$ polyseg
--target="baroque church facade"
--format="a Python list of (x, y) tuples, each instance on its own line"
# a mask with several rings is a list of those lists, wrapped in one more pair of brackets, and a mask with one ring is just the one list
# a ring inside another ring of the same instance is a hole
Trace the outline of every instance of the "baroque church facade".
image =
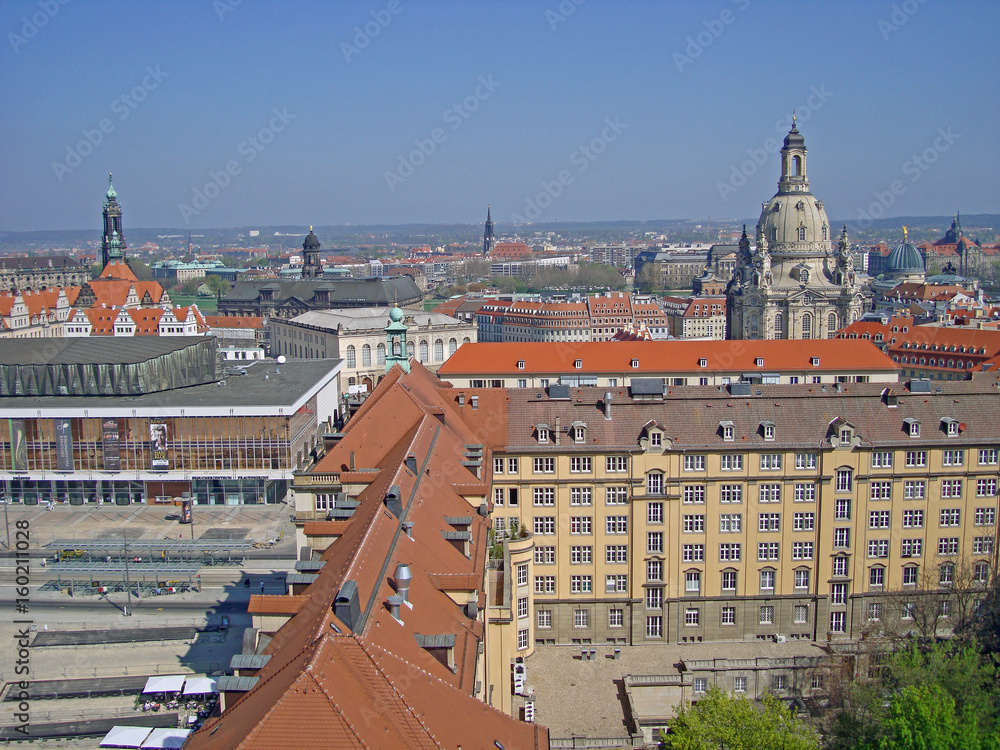
[(734, 275), (727, 287), (727, 331), (730, 339), (795, 339), (832, 338), (837, 330), (860, 318), (869, 305), (871, 296), (862, 277), (855, 270), (845, 226), (834, 249), (830, 225), (823, 203), (811, 193), (806, 168), (807, 149), (793, 119), (792, 129), (785, 138), (781, 152), (781, 172), (777, 193), (764, 204), (756, 227), (755, 246), (751, 246), (745, 227), (739, 244)]

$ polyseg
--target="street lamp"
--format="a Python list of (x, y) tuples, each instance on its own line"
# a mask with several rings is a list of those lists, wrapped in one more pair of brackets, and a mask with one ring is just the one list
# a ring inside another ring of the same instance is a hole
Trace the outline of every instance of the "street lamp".
[(125, 584), (126, 588), (128, 605), (124, 613), (125, 616), (131, 616), (132, 612), (131, 597), (128, 562), (127, 539), (127, 531), (123, 528), (123, 556), (125, 567)]
[(11, 544), (10, 530), (9, 526), (8, 507), (11, 501), (9, 498), (3, 497), (4, 510), (5, 522), (7, 541), (7, 546), (8, 550), (12, 549)]

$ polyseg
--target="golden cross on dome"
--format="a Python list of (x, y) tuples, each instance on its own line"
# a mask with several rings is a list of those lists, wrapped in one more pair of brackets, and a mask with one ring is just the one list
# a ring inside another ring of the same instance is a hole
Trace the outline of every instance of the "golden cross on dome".
[(906, 242), (907, 241), (908, 227), (904, 225), (902, 228), (903, 230), (904, 242)]

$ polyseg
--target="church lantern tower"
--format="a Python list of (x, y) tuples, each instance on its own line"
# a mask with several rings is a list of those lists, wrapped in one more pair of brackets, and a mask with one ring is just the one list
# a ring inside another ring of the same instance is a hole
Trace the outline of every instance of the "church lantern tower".
[(101, 248), (102, 254), (102, 267), (106, 267), (110, 262), (125, 262), (127, 249), (122, 224), (122, 210), (117, 198), (117, 194), (113, 186), (111, 173), (109, 173), (109, 186), (103, 208), (103, 218), (104, 224)]
[(492, 251), (495, 244), (494, 225), (491, 216), (490, 208), (488, 205), (488, 214), (485, 226), (483, 248), (483, 253), (484, 257), (488, 257)]
[(385, 329), (387, 338), (386, 345), (385, 370), (387, 374), (394, 364), (399, 364), (405, 372), (410, 372), (410, 364), (407, 349), (407, 332), (408, 328), (403, 321), (404, 312), (396, 306), (389, 311), (390, 323)]
[(320, 243), (317, 237), (313, 232), (313, 227), (310, 225), (310, 230), (303, 243), (303, 261), (302, 278), (320, 278), (323, 274), (323, 269), (320, 260)]

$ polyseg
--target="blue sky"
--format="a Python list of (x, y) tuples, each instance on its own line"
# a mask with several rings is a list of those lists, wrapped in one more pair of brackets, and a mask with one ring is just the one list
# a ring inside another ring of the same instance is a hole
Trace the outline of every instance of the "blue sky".
[(832, 218), (858, 220), (863, 212), (899, 215), (999, 212), (995, 176), (1000, 165), (1000, 58), (995, 54), (1000, 2), (953, 0), (618, 2), (422, 1), (280, 3), (260, 0), (114, 2), (99, 0), (6, 0), (0, 7), (0, 102), (0, 230), (97, 228), (107, 172), (113, 171), (128, 228), (438, 222), (481, 222), (489, 203), (496, 221), (753, 217), (775, 190), (779, 163), (774, 151), (795, 108), (808, 148), (811, 185)]

